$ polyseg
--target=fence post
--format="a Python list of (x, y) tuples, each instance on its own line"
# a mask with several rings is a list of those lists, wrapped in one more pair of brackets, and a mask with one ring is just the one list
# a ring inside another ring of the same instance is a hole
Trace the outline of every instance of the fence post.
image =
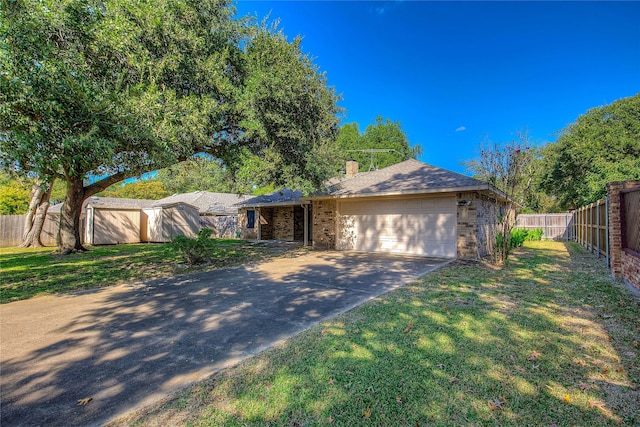
[(577, 243), (578, 242), (579, 244), (580, 238), (579, 228), (580, 220), (580, 209), (577, 209), (575, 215), (574, 231), (575, 233), (574, 237)]
[(576, 242), (580, 244), (580, 234), (579, 230), (580, 218), (580, 213), (581, 215), (580, 209), (577, 209), (575, 215), (574, 231), (575, 233), (574, 237)]
[(547, 240), (549, 239), (548, 226), (548, 217), (545, 213), (544, 218), (545, 231), (544, 229), (545, 236)]
[(596, 232), (597, 252), (597, 257), (599, 258), (601, 257), (600, 248), (600, 210), (599, 205), (600, 207), (600, 202), (597, 202), (596, 209), (596, 216), (597, 228)]
[(588, 230), (587, 226), (588, 220), (587, 221), (588, 215), (588, 207), (586, 206), (584, 207), (583, 218), (583, 225), (582, 223), (583, 233), (582, 239), (583, 241), (582, 245), (584, 248), (588, 248), (588, 242), (587, 238), (588, 234)]
[(609, 202), (609, 198), (608, 194), (605, 198), (605, 213), (606, 247), (606, 261), (607, 267), (611, 268), (610, 267), (610, 254), (609, 233), (609, 212), (608, 208)]
[(587, 246), (590, 252), (593, 253), (593, 244), (592, 233), (593, 215), (592, 204), (590, 204), (589, 207), (588, 229), (587, 236), (588, 234), (588, 246)]
[(584, 247), (586, 246), (586, 241), (585, 234), (586, 230), (584, 227), (586, 222), (585, 218), (586, 214), (586, 209), (584, 206), (581, 210), (581, 224), (580, 226), (581, 240), (580, 244)]

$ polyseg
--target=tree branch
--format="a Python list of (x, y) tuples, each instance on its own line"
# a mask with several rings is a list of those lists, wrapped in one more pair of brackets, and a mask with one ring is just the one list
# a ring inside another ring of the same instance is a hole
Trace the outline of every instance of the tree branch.
[(122, 171), (109, 176), (93, 183), (85, 187), (84, 191), (85, 197), (90, 197), (104, 190), (110, 186), (125, 179), (133, 177), (139, 174), (137, 171), (129, 171)]

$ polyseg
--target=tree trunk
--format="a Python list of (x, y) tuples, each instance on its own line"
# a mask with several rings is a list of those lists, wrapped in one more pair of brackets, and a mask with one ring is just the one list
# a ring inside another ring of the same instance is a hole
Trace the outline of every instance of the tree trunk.
[[(23, 229), (23, 234), (22, 236), (24, 242), (33, 227), (33, 222), (36, 211), (42, 199), (45, 190), (42, 187), (40, 182), (38, 182), (32, 186), (31, 198)], [(27, 247), (23, 243), (22, 247)]]
[(45, 188), (39, 185), (34, 187), (32, 194), (32, 198), (27, 216), (25, 220), (25, 224), (23, 236), (23, 241), (20, 247), (40, 247), (44, 246), (40, 239), (41, 232), (45, 221), (47, 212), (50, 204), (50, 198), (53, 187), (53, 181), (45, 185)]
[(59, 229), (57, 239), (57, 248), (56, 252), (62, 254), (67, 254), (75, 252), (85, 252), (88, 250), (83, 247), (81, 239), (80, 219), (84, 200), (104, 190), (110, 186), (125, 179), (136, 175), (136, 171), (121, 171), (91, 184), (85, 187), (84, 182), (82, 178), (72, 177), (67, 174), (67, 189), (64, 203), (61, 208)]
[(74, 252), (86, 252), (86, 250), (82, 245), (80, 234), (80, 219), (83, 203), (86, 197), (82, 178), (73, 177), (67, 178), (67, 189), (64, 203), (62, 206), (60, 216), (60, 223), (57, 240), (57, 252), (61, 254), (68, 254)]

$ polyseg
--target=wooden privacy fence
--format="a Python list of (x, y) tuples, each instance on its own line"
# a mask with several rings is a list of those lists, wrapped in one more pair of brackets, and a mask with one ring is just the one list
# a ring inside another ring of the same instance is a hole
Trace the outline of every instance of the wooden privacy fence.
[(573, 214), (569, 212), (556, 214), (520, 214), (517, 218), (517, 228), (523, 228), (528, 230), (539, 229), (543, 229), (543, 239), (568, 241), (574, 239)]
[[(26, 215), (0, 215), (0, 247), (14, 247), (19, 246), (22, 242), (22, 234)], [(59, 215), (48, 215), (46, 217), (41, 235), (41, 242), (46, 246), (56, 246), (56, 240), (59, 223)], [(84, 218), (81, 218), (81, 230), (84, 230)]]
[[(522, 214), (517, 217), (517, 228), (534, 229), (543, 229), (543, 239), (570, 241), (575, 241), (593, 253), (607, 258), (607, 265), (609, 261), (608, 211), (606, 198), (571, 212), (556, 214)], [(628, 203), (639, 203), (637, 201)], [(638, 224), (637, 218), (635, 224)]]
[(593, 253), (597, 254), (598, 257), (603, 256), (607, 258), (607, 266), (609, 263), (609, 236), (608, 199), (603, 199), (574, 211), (574, 225), (575, 241)]

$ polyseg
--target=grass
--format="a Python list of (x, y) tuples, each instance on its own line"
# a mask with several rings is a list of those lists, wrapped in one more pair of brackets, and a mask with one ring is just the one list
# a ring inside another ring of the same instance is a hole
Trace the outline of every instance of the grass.
[(415, 426), (434, 425), (567, 426), (582, 425), (605, 426), (640, 426), (640, 305), (621, 284), (611, 281), (605, 268), (577, 245), (554, 242), (530, 242), (516, 253), (508, 269), (495, 269), (479, 263), (454, 263), (417, 281), (300, 334), (283, 343), (151, 407), (117, 421), (114, 425), (272, 426)]
[(265, 244), (229, 239), (211, 239), (211, 253), (212, 263), (206, 266), (194, 267), (185, 267), (179, 253), (174, 250), (170, 244), (133, 244), (90, 247), (89, 252), (64, 255), (52, 254), (53, 248), (0, 248), (0, 304), (29, 298), (39, 295), (92, 289), (131, 281), (163, 277), (199, 270), (239, 265), (282, 253), (286, 248)]

